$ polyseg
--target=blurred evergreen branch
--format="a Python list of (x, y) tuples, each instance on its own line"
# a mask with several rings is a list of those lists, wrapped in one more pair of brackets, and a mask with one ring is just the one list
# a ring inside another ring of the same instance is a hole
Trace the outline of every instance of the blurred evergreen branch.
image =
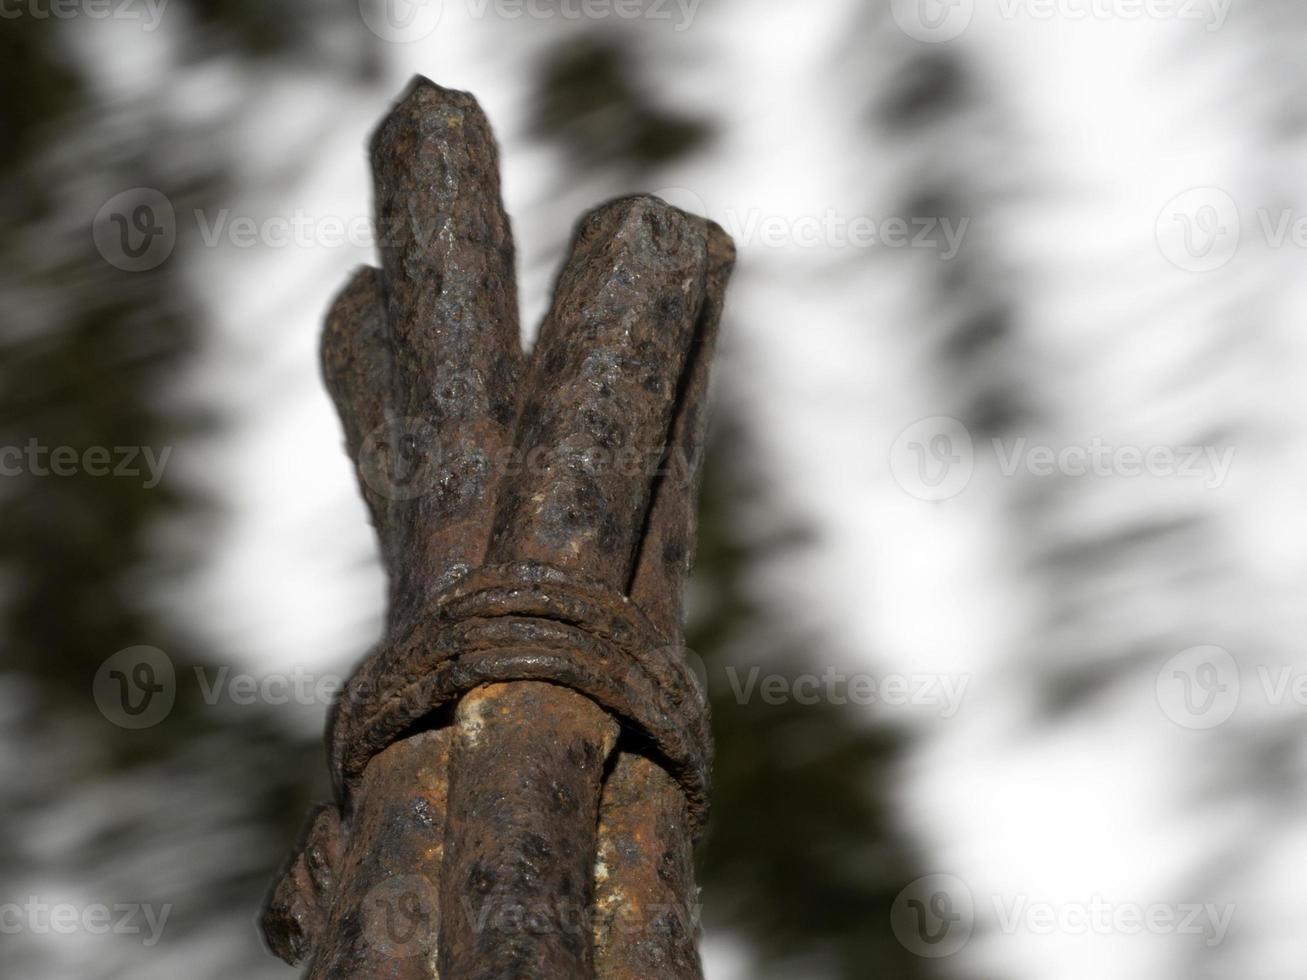
[(791, 700), (773, 706), (756, 697), (741, 701), (725, 670), (761, 663), (768, 673), (790, 677), (818, 671), (830, 639), (795, 631), (789, 611), (748, 590), (748, 570), (786, 561), (787, 554), (804, 545), (805, 535), (794, 526), (767, 534), (752, 532), (731, 514), (774, 510), (775, 504), (762, 498), (766, 481), (758, 463), (746, 457), (748, 441), (739, 427), (721, 419), (717, 443), (710, 452), (700, 510), (700, 543), (692, 586), (698, 610), (691, 621), (686, 642), (705, 658), (717, 741), (713, 818), (703, 852), (704, 910), (708, 928), (743, 933), (762, 955), (769, 976), (809, 975), (855, 980), (872, 976), (928, 977), (928, 963), (902, 948), (891, 931), (890, 907), (901, 887), (922, 873), (919, 856), (896, 821), (890, 804), (894, 770), (906, 748), (905, 736), (887, 723), (872, 723), (861, 708), (826, 703), (804, 705)]
[[(44, 477), (30, 473), (0, 478), (6, 517), (0, 525), (0, 613), (6, 658), (0, 680), (6, 741), (22, 779), (0, 818), (0, 844), (8, 894), (37, 882), (69, 878), (95, 890), (97, 899), (177, 903), (167, 944), (202, 933), (234, 910), (251, 920), (245, 962), (259, 956), (251, 921), (266, 886), (267, 871), (292, 836), (313, 787), (304, 774), (322, 771), (316, 740), (303, 738), (258, 705), (228, 716), (204, 704), (191, 669), (230, 659), (157, 607), (156, 588), (197, 566), (217, 514), (202, 490), (168, 479), (149, 489), (136, 480), (88, 476)], [(118, 191), (139, 186), (157, 187), (180, 208), (219, 200), (228, 185), (226, 160), (213, 160), (203, 172), (177, 173), (166, 155), (170, 142), (220, 133), (177, 133), (152, 109), (167, 93), (166, 78), (138, 105), (114, 106), (91, 84), (89, 66), (75, 59), (66, 22), (20, 15), (0, 30), (0, 80), (6, 92), (0, 123), (7, 151), (0, 182), (0, 253), (8, 271), (0, 290), (8, 326), (0, 341), (0, 445), (58, 447), (147, 447), (175, 450), (221, 423), (180, 400), (177, 393), (204, 341), (202, 311), (173, 257), (154, 271), (116, 271), (95, 251), (90, 232), (96, 206)], [(199, 26), (186, 37), (183, 59), (312, 56), (316, 41), (302, 23), (325, 17), (321, 3), (267, 5), (173, 0)], [(138, 732), (118, 728), (99, 713), (91, 690), (98, 666), (116, 651), (143, 643), (164, 649), (177, 668), (179, 699), (165, 723)], [(80, 835), (68, 839), (53, 861), (40, 836), (62, 814), (73, 815)], [(14, 944), (6, 943), (13, 974), (36, 975)], [(190, 855), (190, 869), (169, 867), (179, 853)]]

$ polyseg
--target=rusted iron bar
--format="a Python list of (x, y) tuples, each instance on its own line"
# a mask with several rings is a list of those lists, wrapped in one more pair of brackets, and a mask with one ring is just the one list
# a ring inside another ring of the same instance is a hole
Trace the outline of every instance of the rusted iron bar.
[(691, 848), (706, 815), (710, 745), (706, 703), (680, 646), (680, 595), (690, 562), (708, 372), (734, 247), (718, 227), (648, 196), (625, 198), (600, 207), (581, 222), (531, 359), (519, 347), (511, 230), (501, 204), (496, 144), (475, 99), (418, 78), (378, 129), (372, 147), (382, 267), (358, 272), (333, 305), (324, 334), (323, 367), (377, 532), (391, 587), (386, 636), (355, 671), (333, 712), (328, 733), (338, 801), (316, 812), (302, 846), (272, 891), (263, 921), (268, 943), (290, 963), (308, 959), (311, 980), (502, 980), (700, 980)]

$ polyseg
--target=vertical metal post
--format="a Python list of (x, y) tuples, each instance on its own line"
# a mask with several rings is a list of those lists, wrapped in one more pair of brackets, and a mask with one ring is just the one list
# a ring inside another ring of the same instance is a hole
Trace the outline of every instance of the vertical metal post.
[(693, 553), (693, 519), (709, 363), (734, 249), (720, 228), (649, 197), (624, 198), (595, 210), (580, 224), (536, 348), (528, 360), (519, 348), (511, 230), (500, 200), (495, 142), (475, 99), (417, 78), (377, 132), (372, 148), (383, 268), (361, 270), (334, 303), (323, 339), (324, 369), (376, 528), (392, 586), (387, 635), (357, 669), (333, 714), (329, 735), (339, 800), (316, 815), (304, 843), (271, 895), (263, 926), (272, 949), (292, 963), (309, 957), (312, 980), (504, 980), (700, 980), (691, 847), (705, 815), (710, 748), (706, 704), (680, 648), (680, 593)]

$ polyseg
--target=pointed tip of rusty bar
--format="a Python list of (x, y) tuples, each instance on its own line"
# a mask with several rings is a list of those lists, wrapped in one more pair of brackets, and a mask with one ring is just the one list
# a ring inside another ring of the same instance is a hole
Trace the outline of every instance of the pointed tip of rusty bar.
[(474, 111), (476, 115), (484, 117), (481, 107), (473, 95), (465, 91), (443, 87), (422, 74), (415, 74), (391, 105), (390, 109), (373, 130), (369, 143), (369, 150), (374, 159), (380, 151), (379, 142), (384, 138), (388, 128), (395, 119), (427, 113), (435, 106), (448, 105), (461, 109)]
[(388, 337), (393, 353), (396, 430), (385, 476), (400, 476), (387, 490), (400, 500), (394, 509), (408, 525), (405, 583), (391, 609), (400, 619), (412, 612), (421, 596), (437, 590), (481, 562), (488, 539), (497, 455), (510, 444), (522, 366), (511, 223), (501, 201), (497, 145), (489, 122), (474, 97), (417, 76), (377, 128), (370, 141)]

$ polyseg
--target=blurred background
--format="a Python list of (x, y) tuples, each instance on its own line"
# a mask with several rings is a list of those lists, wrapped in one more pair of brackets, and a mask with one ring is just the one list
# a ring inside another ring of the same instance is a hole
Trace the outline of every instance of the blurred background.
[(700, 858), (708, 978), (1285, 979), (1307, 963), (1306, 905), (1307, 521), (1307, 312), (1304, 70), (1307, 12), (1297, 0), (825, 0), (5, 0), (0, 7), (0, 167), (0, 740), (0, 973), (24, 980), (293, 978), (262, 946), (254, 923), (267, 886), (327, 783), (320, 736), (331, 691), (380, 631), (383, 590), (375, 545), (316, 365), (320, 316), (354, 265), (374, 261), (365, 139), (413, 72), (476, 93), (499, 136), (530, 339), (576, 216), (607, 197), (644, 189), (720, 222), (741, 250), (715, 376), (716, 406), (688, 640), (706, 663), (719, 743), (714, 820)]

